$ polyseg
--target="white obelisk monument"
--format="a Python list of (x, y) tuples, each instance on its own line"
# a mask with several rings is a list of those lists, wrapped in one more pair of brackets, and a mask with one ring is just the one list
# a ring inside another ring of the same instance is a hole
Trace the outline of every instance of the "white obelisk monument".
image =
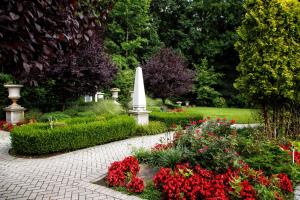
[(136, 70), (135, 76), (134, 89), (132, 106), (132, 110), (128, 111), (136, 118), (137, 123), (140, 125), (148, 125), (149, 121), (149, 111), (146, 110), (146, 98), (144, 86), (143, 76), (141, 67), (137, 67)]

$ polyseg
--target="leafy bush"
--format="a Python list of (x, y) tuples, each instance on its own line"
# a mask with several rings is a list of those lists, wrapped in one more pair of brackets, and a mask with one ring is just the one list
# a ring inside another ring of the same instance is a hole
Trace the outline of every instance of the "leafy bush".
[(252, 168), (264, 170), (267, 175), (275, 174), (280, 173), (284, 173), (288, 174), (291, 179), (295, 183), (300, 182), (300, 166), (298, 165), (292, 164), (292, 157), (285, 151), (279, 148), (279, 144), (275, 141), (270, 140), (264, 136), (260, 136), (259, 133), (262, 135), (263, 133), (258, 130), (252, 129), (246, 129), (242, 130), (239, 130), (238, 145), (238, 151), (246, 163), (248, 163)]
[(150, 119), (156, 121), (160, 121), (164, 123), (168, 126), (172, 126), (174, 124), (186, 125), (187, 124), (191, 121), (194, 120), (198, 120), (203, 118), (203, 116), (196, 113), (185, 111), (187, 112), (182, 112), (178, 113), (174, 112), (154, 112), (150, 113)]
[(68, 125), (56, 127), (55, 125), (53, 129), (45, 123), (34, 125), (25, 125), (15, 128), (11, 134), (12, 146), (15, 152), (19, 154), (30, 155), (34, 155), (45, 154), (62, 151), (69, 151), (82, 148), (124, 139), (136, 134), (136, 122), (132, 117), (126, 116), (120, 116), (104, 121), (97, 121)]
[(141, 163), (145, 163), (153, 167), (173, 167), (177, 164), (183, 161), (184, 161), (183, 154), (183, 152), (178, 149), (172, 148), (168, 149), (166, 149), (162, 151), (152, 151), (144, 149), (138, 149), (134, 151), (134, 155)]
[(70, 116), (62, 112), (57, 111), (57, 112), (44, 113), (40, 118), (40, 121), (45, 122), (49, 120), (49, 119), (56, 120), (60, 120), (68, 118), (70, 118)]
[(145, 135), (150, 135), (162, 133), (168, 130), (167, 126), (163, 123), (158, 121), (150, 121), (148, 125), (143, 125), (145, 126), (139, 125), (138, 124), (137, 132), (138, 134)]

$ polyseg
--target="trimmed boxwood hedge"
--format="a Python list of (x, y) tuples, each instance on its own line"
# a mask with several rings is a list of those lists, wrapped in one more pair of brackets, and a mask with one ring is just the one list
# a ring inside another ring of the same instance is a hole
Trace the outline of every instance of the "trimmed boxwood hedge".
[(159, 121), (164, 123), (169, 127), (175, 124), (184, 126), (188, 124), (190, 121), (195, 120), (203, 119), (203, 116), (198, 113), (195, 113), (186, 111), (184, 112), (154, 112), (150, 113), (150, 119), (155, 121)]
[(166, 125), (162, 122), (156, 121), (150, 121), (148, 125), (138, 125), (137, 130), (137, 134), (140, 135), (152, 135), (166, 132), (167, 130), (168, 132), (168, 129)]
[(119, 116), (110, 119), (97, 121), (89, 121), (89, 117), (84, 120), (76, 119), (78, 123), (73, 125), (69, 122), (52, 129), (50, 127), (47, 123), (40, 123), (29, 125), (25, 125), (14, 128), (11, 134), (12, 148), (17, 154), (26, 155), (36, 155), (47, 154), (56, 152), (69, 151), (87, 147), (93, 146), (110, 142), (127, 138), (135, 135), (137, 131), (137, 126), (134, 118), (127, 116)]

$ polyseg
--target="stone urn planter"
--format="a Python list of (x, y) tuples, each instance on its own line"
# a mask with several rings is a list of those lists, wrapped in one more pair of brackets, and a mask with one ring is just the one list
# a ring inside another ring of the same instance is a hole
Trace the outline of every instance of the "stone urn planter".
[(180, 105), (181, 107), (182, 103), (181, 101), (177, 101), (176, 103), (179, 107)]
[(118, 104), (117, 100), (118, 98), (118, 94), (120, 91), (120, 89), (118, 88), (113, 88), (110, 90), (112, 93), (112, 98), (114, 101), (114, 102)]
[(8, 89), (8, 94), (9, 92), (8, 98), (12, 100), (12, 104), (4, 109), (5, 112), (6, 110), (6, 121), (15, 125), (16, 124), (24, 121), (24, 111), (27, 110), (23, 107), (17, 104), (17, 101), (21, 98), (20, 91), (23, 86), (24, 85), (12, 84), (5, 84), (4, 87)]

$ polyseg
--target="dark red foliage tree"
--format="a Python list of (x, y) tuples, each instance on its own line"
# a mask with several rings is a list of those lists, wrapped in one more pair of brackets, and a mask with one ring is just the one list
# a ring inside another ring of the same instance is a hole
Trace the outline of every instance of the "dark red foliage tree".
[[(67, 57), (75, 52), (78, 45), (90, 39), (94, 33), (95, 30), (99, 28), (101, 17), (90, 16), (85, 14), (86, 5), (78, 3), (77, 1), (62, 0), (58, 1), (46, 0), (26, 0), (22, 1), (14, 0), (3, 0), (0, 5), (0, 63), (4, 71), (14, 74), (20, 81), (36, 83), (40, 78), (44, 78), (43, 76), (47, 70), (51, 70), (52, 62), (56, 60), (58, 56), (63, 56)], [(107, 12), (103, 7), (100, 12)]]
[[(48, 76), (54, 79), (58, 77), (62, 77), (60, 81), (58, 81), (56, 91), (62, 102), (65, 102), (69, 99), (74, 99), (78, 97), (83, 94), (95, 94), (95, 91), (102, 89), (106, 89), (107, 86), (109, 86), (117, 73), (117, 67), (112, 63), (111, 59), (103, 50), (103, 43), (101, 39), (101, 34), (95, 33), (90, 40), (89, 43), (82, 45), (78, 49), (75, 55), (72, 55), (71, 58), (59, 57), (58, 62), (48, 74)], [(70, 64), (66, 64), (66, 60), (70, 60)]]
[(60, 88), (59, 98), (64, 99), (76, 97), (85, 93), (90, 93), (95, 92), (97, 88), (107, 86), (111, 81), (112, 77), (116, 70), (102, 50), (102, 45), (97, 43), (101, 41), (96, 33), (101, 32), (103, 28), (101, 25), (105, 21), (107, 13), (112, 7), (113, 0), (106, 0), (104, 1), (94, 0), (2, 0), (0, 7), (0, 61), (1, 71), (6, 73), (13, 74), (16, 79), (23, 83), (33, 85), (42, 85), (45, 81), (50, 79), (55, 80), (56, 87)]
[(185, 94), (191, 90), (192, 88), (193, 79), (194, 75), (193, 71), (188, 69), (186, 63), (184, 59), (181, 55), (177, 54), (168, 48), (163, 48), (156, 54), (143, 66), (143, 70), (146, 90), (150, 92), (154, 96), (152, 97), (162, 98), (163, 102), (170, 97), (174, 97), (179, 96)]

